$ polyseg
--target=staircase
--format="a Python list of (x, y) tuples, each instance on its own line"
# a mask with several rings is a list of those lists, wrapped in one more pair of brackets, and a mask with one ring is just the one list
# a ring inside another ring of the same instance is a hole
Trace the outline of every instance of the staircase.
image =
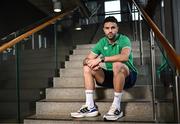
[[(113, 89), (108, 89), (100, 87), (96, 87), (96, 92), (94, 97), (99, 108), (100, 116), (91, 118), (82, 118), (78, 119), (70, 117), (70, 113), (78, 110), (85, 102), (85, 94), (84, 89), (83, 78), (82, 61), (89, 51), (93, 44), (88, 44), (86, 45), (77, 45), (76, 49), (73, 50), (73, 55), (69, 55), (69, 61), (65, 61), (65, 68), (60, 69), (60, 77), (54, 78), (53, 87), (46, 89), (46, 99), (36, 102), (36, 114), (26, 118), (24, 121), (25, 124), (85, 124), (91, 124), (93, 123), (98, 124), (102, 124), (107, 123), (103, 121), (103, 115), (108, 111), (113, 99)], [(138, 43), (132, 41), (132, 45), (134, 53), (134, 60), (135, 64), (139, 71), (139, 75), (138, 76), (136, 85), (132, 88), (125, 91), (122, 100), (122, 109), (124, 112), (125, 116), (116, 122), (106, 122), (113, 124), (120, 122), (135, 123), (153, 123), (152, 95), (151, 90), (150, 79), (151, 81), (150, 72), (150, 68), (149, 59), (149, 49), (146, 49), (144, 58), (147, 58), (145, 62), (146, 64), (142, 66), (139, 63), (139, 58)], [(160, 112), (159, 111), (159, 116), (164, 112), (161, 108), (165, 107), (170, 104), (165, 102), (162, 103), (158, 103), (159, 108)], [(161, 86), (157, 89), (162, 92), (159, 97), (161, 98), (164, 94), (163, 88)], [(166, 118), (167, 114), (163, 114), (163, 118)], [(172, 112), (170, 108), (168, 112)], [(143, 44), (148, 45), (149, 44)]]

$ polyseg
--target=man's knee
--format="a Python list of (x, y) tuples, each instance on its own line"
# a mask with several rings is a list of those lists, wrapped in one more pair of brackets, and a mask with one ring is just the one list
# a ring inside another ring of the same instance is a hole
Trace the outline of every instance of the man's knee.
[(91, 71), (90, 67), (86, 66), (83, 66), (83, 70), (84, 74), (91, 73)]
[(90, 67), (86, 66), (84, 66), (83, 69), (84, 75), (89, 74), (93, 75), (94, 76), (96, 72), (91, 69)]
[(124, 74), (126, 77), (129, 73), (129, 70), (127, 66), (124, 64), (120, 62), (114, 62), (113, 65), (113, 71), (114, 75), (121, 73), (120, 72)]
[(118, 73), (123, 69), (122, 66), (123, 68), (123, 63), (119, 62), (114, 62), (113, 65), (113, 71), (114, 73)]

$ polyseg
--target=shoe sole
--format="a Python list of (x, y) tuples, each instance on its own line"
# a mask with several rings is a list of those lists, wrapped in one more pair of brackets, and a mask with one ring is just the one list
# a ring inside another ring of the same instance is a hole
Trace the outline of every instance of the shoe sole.
[(71, 113), (71, 117), (77, 118), (90, 117), (95, 117), (99, 115), (99, 112), (95, 111), (97, 112), (94, 112), (86, 114), (81, 114), (77, 112), (75, 112)]
[(123, 117), (123, 112), (121, 112), (119, 116), (115, 117), (109, 116), (104, 115), (103, 117), (104, 121), (113, 121), (117, 120), (122, 117)]

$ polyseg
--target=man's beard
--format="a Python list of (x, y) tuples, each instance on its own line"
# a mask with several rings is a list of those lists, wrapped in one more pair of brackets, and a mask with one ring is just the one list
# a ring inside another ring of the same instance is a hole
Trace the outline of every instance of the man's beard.
[(109, 35), (105, 36), (110, 40), (114, 40), (116, 35), (107, 34)]

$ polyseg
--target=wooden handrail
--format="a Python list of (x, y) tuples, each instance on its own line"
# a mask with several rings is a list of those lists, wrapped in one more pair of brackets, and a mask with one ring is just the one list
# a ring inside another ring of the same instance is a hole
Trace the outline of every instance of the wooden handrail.
[(136, 6), (138, 9), (142, 14), (144, 18), (153, 31), (155, 35), (159, 40), (161, 44), (165, 50), (167, 54), (167, 55), (172, 63), (176, 66), (176, 67), (180, 72), (180, 58), (176, 53), (174, 49), (165, 37), (161, 32), (154, 22), (152, 20), (144, 10), (145, 9), (141, 9), (143, 8), (141, 7), (133, 0), (131, 0)]
[(29, 31), (28, 31), (25, 33), (17, 37), (12, 40), (8, 41), (10, 42), (5, 43), (1, 46), (0, 47), (0, 53), (7, 49), (8, 48), (9, 48), (16, 44), (20, 42), (25, 38), (33, 34), (34, 33), (35, 33), (43, 29), (49, 25), (53, 24), (56, 20), (61, 19), (65, 16), (68, 15), (73, 12), (76, 8), (75, 7), (73, 8), (68, 10), (62, 13), (57, 15), (51, 19), (47, 21), (42, 24), (41, 24), (38, 26)]

